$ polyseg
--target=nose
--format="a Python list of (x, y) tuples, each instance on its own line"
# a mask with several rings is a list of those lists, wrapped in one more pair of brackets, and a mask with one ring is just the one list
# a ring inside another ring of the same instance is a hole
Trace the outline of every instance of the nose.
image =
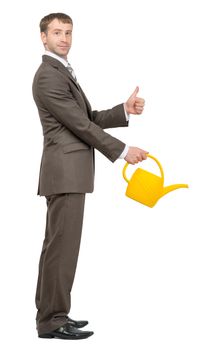
[(67, 37), (65, 33), (63, 33), (61, 37), (61, 41), (66, 43), (67, 41)]
[(61, 39), (62, 42), (66, 43), (66, 37), (63, 35)]

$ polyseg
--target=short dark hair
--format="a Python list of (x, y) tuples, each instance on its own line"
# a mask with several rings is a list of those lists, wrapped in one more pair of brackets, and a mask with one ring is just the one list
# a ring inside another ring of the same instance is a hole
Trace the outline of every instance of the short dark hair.
[(72, 21), (71, 17), (63, 13), (52, 13), (48, 15), (47, 15), (41, 19), (40, 24), (40, 32), (47, 32), (48, 26), (54, 19), (58, 19), (60, 21), (64, 23), (69, 23), (73, 25), (73, 21)]

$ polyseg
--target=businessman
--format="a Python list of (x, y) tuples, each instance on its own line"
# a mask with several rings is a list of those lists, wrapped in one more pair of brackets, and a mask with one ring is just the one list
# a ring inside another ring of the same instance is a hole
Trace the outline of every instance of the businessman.
[(113, 162), (120, 158), (134, 164), (145, 159), (148, 152), (136, 147), (130, 147), (104, 131), (103, 129), (128, 126), (129, 114), (142, 114), (145, 101), (137, 96), (138, 92), (138, 87), (124, 104), (118, 105), (109, 110), (97, 111), (92, 111), (90, 104), (82, 89), (68, 60), (68, 54), (71, 47), (73, 24), (72, 20), (68, 15), (61, 13), (53, 13), (44, 17), (40, 23), (41, 39), (45, 49), (42, 62), (35, 75), (33, 83), (33, 96), (38, 109), (39, 115), (43, 130), (44, 142), (39, 178), (38, 195), (46, 197), (47, 209), (45, 237), (40, 258), (36, 297), (37, 314), (36, 319), (38, 335), (41, 338), (78, 339), (88, 338), (93, 332), (79, 329), (88, 325), (88, 321), (76, 321), (69, 317), (70, 306), (71, 302), (70, 298), (77, 262), (80, 244), (84, 210), (85, 194), (93, 192), (94, 176), (94, 152), (95, 148)]

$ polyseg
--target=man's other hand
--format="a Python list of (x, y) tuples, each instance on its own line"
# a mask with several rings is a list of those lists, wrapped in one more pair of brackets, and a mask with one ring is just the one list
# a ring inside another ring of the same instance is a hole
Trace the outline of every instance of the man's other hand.
[(129, 163), (134, 165), (135, 164), (142, 161), (147, 159), (147, 156), (148, 152), (136, 147), (129, 147), (128, 153), (124, 159)]

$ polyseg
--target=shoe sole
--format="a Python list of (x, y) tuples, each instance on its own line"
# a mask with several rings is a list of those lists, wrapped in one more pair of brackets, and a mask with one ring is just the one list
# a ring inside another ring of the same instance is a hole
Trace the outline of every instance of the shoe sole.
[(60, 333), (59, 337), (57, 334), (53, 334), (53, 332), (50, 334), (42, 334), (38, 336), (39, 338), (52, 339), (52, 338), (70, 340), (76, 340), (85, 339), (93, 335), (94, 334), (93, 332), (88, 334), (79, 336), (77, 337), (69, 336), (61, 335)]

